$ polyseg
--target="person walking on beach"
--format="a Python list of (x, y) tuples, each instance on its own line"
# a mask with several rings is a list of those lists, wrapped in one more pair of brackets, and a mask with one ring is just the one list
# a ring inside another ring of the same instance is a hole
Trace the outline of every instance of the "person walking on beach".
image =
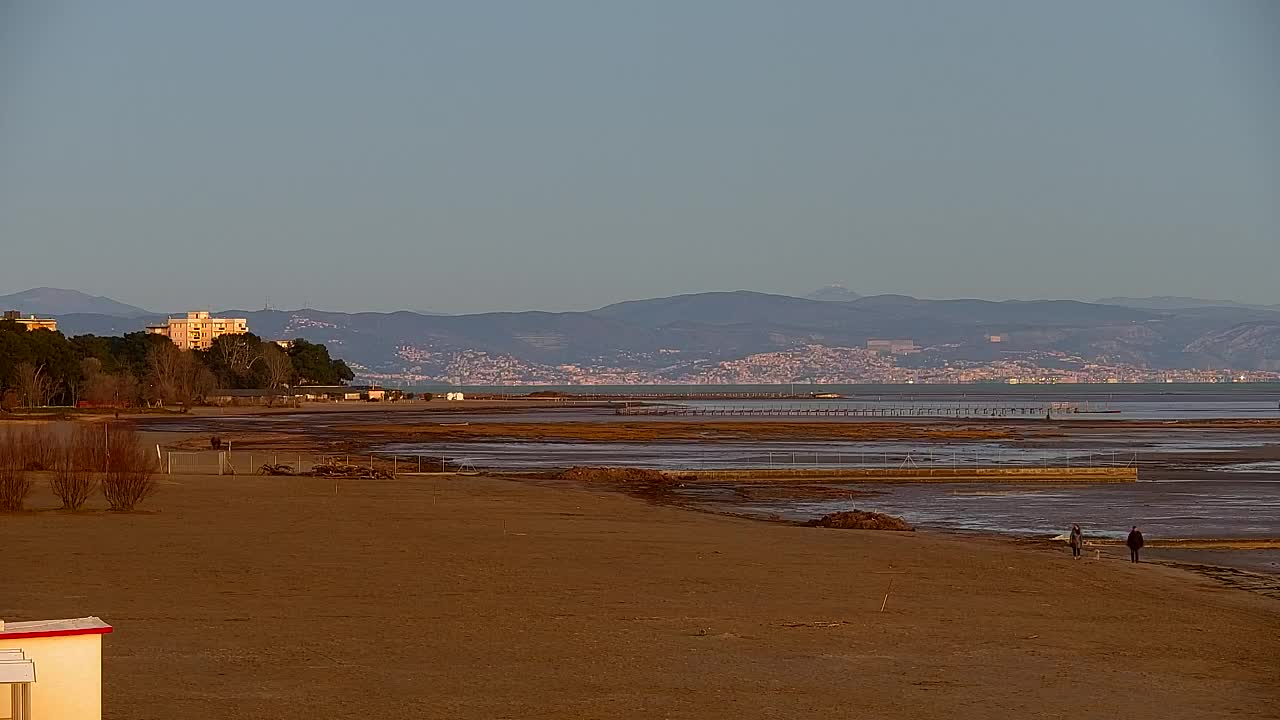
[(1073, 558), (1078, 558), (1081, 556), (1083, 541), (1082, 531), (1078, 524), (1073, 523), (1069, 535), (1069, 543), (1072, 550)]
[(1131, 554), (1131, 562), (1135, 563), (1139, 563), (1139, 551), (1144, 545), (1144, 538), (1137, 526), (1133, 526), (1127, 538), (1126, 543), (1130, 550)]

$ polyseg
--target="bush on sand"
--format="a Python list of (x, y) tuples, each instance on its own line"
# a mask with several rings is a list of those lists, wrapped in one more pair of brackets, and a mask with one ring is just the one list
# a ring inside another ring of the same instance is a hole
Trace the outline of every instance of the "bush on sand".
[(106, 446), (107, 450), (106, 471), (102, 480), (102, 491), (112, 511), (131, 512), (138, 503), (150, 496), (156, 488), (154, 479), (159, 463), (156, 457), (143, 446), (136, 431), (128, 427), (113, 428), (107, 434)]
[(6, 429), (0, 432), (0, 512), (16, 512), (21, 511), (33, 483), (25, 470), (25, 460), (22, 449), (21, 434)]

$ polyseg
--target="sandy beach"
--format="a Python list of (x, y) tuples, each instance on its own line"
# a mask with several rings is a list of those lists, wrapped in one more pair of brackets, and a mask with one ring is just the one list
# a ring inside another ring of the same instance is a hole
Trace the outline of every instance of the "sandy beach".
[[(666, 507), (616, 493), (474, 477), (439, 476), (339, 483), (318, 478), (165, 476), (159, 493), (136, 514), (33, 512), (2, 518), (0, 618), (100, 615), (116, 627), (104, 644), (106, 718), (232, 717), (685, 718), (832, 716), (898, 718), (1011, 717), (1280, 718), (1280, 601), (1170, 566), (1073, 559), (1063, 550), (924, 532), (896, 533), (801, 528)], [(42, 482), (28, 506), (56, 506)]]

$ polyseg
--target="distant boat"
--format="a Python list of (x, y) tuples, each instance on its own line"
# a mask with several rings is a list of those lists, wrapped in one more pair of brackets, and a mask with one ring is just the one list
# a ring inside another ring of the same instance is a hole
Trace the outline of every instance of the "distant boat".
[(843, 397), (842, 395), (835, 393), (815, 393), (812, 397), (819, 399), (839, 399)]
[(443, 422), (438, 424), (441, 426), (465, 426), (469, 425), (469, 422)]

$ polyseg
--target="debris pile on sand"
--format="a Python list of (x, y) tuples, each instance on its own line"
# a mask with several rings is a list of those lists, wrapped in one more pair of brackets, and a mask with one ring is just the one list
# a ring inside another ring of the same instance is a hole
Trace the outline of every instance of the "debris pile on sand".
[(283, 476), (304, 476), (334, 478), (374, 479), (393, 479), (394, 475), (388, 471), (364, 465), (358, 465), (336, 462), (329, 462), (315, 465), (310, 471), (305, 472), (295, 470), (292, 466), (284, 464), (263, 464), (258, 470), (258, 475)]
[(572, 467), (558, 474), (560, 479), (586, 482), (628, 484), (671, 484), (673, 480), (661, 471), (648, 469), (619, 467)]
[(657, 470), (637, 468), (613, 467), (572, 467), (558, 474), (559, 479), (598, 484), (613, 484), (632, 494), (655, 499), (668, 499), (673, 489), (680, 487), (688, 476), (677, 477)]
[(901, 518), (884, 514), (873, 512), (853, 510), (833, 513), (824, 516), (804, 523), (805, 526), (850, 529), (888, 530), (893, 531), (911, 531), (915, 529)]
[(296, 474), (292, 466), (285, 464), (274, 464), (268, 463), (260, 466), (258, 470), (258, 475), (287, 476), (292, 476)]
[(318, 477), (337, 478), (380, 479), (393, 479), (394, 475), (389, 471), (365, 465), (357, 465), (335, 462), (316, 464), (307, 475)]

